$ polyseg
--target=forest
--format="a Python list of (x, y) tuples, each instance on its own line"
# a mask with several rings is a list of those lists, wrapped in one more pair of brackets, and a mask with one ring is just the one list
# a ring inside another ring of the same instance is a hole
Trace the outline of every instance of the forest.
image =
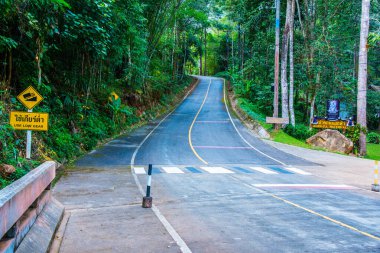
[[(211, 75), (226, 78), (239, 102), (240, 107), (270, 130), (271, 126), (265, 125), (265, 117), (273, 115), (273, 94), (275, 57), (276, 1), (239, 0), (9, 0), (0, 0), (0, 14), (0, 164), (11, 164), (17, 168), (10, 178), (0, 177), (0, 188), (23, 175), (36, 164), (43, 160), (54, 159), (64, 164), (93, 149), (106, 139), (131, 130), (165, 113), (192, 82), (192, 75)], [(282, 0), (279, 6), (280, 14), (280, 116), (291, 118), (291, 123), (280, 131), (303, 141), (314, 133), (309, 128), (310, 118), (316, 115), (324, 117), (327, 99), (340, 99), (343, 116), (357, 118), (357, 107), (360, 30), (362, 2), (352, 0), (332, 1), (322, 0)], [(365, 130), (355, 129), (346, 133), (358, 145), (358, 131), (366, 131), (369, 144), (379, 146), (380, 133), (380, 4), (378, 0), (371, 1), (369, 33), (367, 45), (368, 53), (367, 110), (367, 125)], [(33, 145), (32, 160), (25, 159), (25, 131), (14, 130), (9, 124), (9, 111), (26, 111), (25, 107), (15, 97), (29, 86), (35, 87), (44, 99), (33, 111), (49, 113), (49, 132), (33, 132)]]

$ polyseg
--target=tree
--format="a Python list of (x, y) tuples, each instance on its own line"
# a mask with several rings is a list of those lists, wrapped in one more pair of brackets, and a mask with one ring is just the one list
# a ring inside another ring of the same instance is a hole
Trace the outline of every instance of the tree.
[(281, 79), (282, 111), (282, 118), (289, 118), (289, 102), (287, 75), (287, 62), (289, 50), (289, 33), (291, 28), (291, 24), (292, 0), (287, 0), (286, 18), (285, 25), (283, 32), (282, 50), (281, 55)]
[(289, 105), (290, 121), (292, 126), (295, 126), (295, 122), (294, 103), (294, 26), (295, 6), (295, 0), (292, 0), (291, 12), (290, 21), (289, 43), (289, 95)]
[[(367, 126), (366, 112), (367, 104), (367, 45), (369, 29), (369, 18), (370, 0), (362, 0), (362, 7), (361, 22), (360, 37), (359, 58), (358, 81), (357, 107), (357, 123), (361, 125), (361, 127), (366, 128)], [(360, 149), (359, 150), (360, 155), (364, 156), (367, 152), (366, 147), (366, 136), (365, 132), (361, 131), (360, 135), (359, 144)]]

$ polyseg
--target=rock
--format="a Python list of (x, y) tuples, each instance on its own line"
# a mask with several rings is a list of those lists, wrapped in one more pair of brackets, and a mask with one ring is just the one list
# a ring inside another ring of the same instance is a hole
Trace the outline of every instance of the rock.
[(306, 140), (307, 143), (317, 147), (321, 147), (334, 152), (339, 152), (349, 154), (353, 149), (353, 142), (349, 139), (340, 133), (339, 131), (335, 130), (326, 129), (326, 130), (320, 132)]
[(11, 165), (3, 164), (1, 164), (0, 167), (0, 174), (4, 177), (6, 177), (10, 175), (16, 171), (15, 167)]

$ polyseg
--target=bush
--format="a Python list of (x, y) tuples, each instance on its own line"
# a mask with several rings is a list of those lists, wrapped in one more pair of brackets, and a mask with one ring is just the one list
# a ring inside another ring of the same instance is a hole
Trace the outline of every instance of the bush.
[(294, 126), (290, 125), (288, 125), (284, 128), (284, 132), (293, 137), (300, 140), (305, 140), (316, 134), (317, 131), (314, 129), (310, 130), (307, 126), (303, 125), (298, 125)]
[(367, 138), (367, 142), (370, 143), (376, 144), (380, 144), (380, 134), (378, 134), (374, 132), (370, 132), (369, 134), (368, 132)]

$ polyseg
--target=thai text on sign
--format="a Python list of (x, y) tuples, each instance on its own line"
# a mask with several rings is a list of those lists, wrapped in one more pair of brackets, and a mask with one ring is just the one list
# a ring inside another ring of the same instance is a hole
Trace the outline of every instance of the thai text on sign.
[(44, 131), (48, 131), (48, 120), (49, 114), (47, 113), (37, 113), (29, 112), (11, 111), (10, 116), (10, 124), (14, 129), (19, 130), (27, 130)]
[(310, 125), (314, 128), (332, 129), (347, 129), (347, 121), (341, 120), (334, 121), (330, 121), (323, 119), (317, 119), (319, 120), (315, 123)]

